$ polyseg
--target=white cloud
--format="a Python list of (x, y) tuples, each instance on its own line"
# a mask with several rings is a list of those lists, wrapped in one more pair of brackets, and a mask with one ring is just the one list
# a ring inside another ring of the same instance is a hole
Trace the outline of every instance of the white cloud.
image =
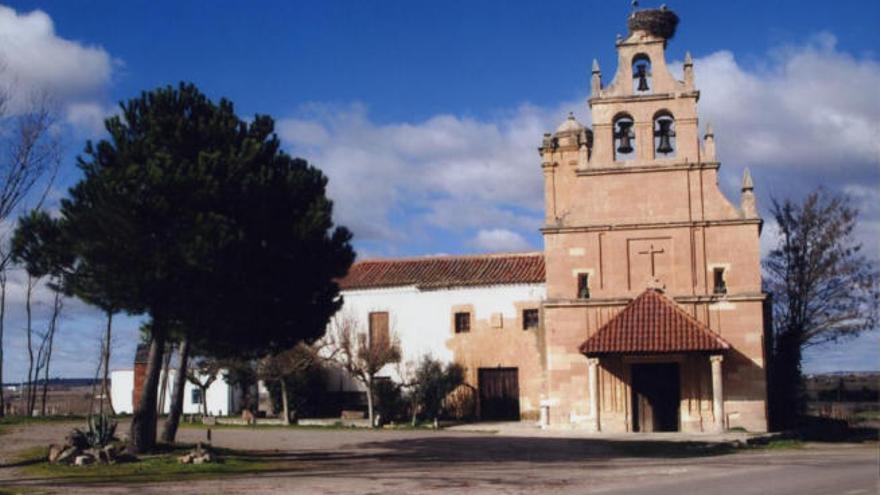
[[(340, 106), (311, 104), (291, 118), (279, 120), (278, 132), (294, 153), (305, 157), (328, 173), (339, 220), (352, 228), (360, 240), (397, 242), (412, 229), (508, 229), (521, 235), (540, 226), (543, 201), (536, 149), (543, 133), (554, 129), (569, 110), (578, 111), (581, 122), (588, 123), (582, 103), (568, 102), (548, 108), (526, 105), (482, 119), (443, 114), (419, 122), (373, 123), (363, 105)], [(726, 190), (737, 191), (742, 167), (750, 165), (760, 194), (776, 187), (775, 193), (785, 195), (799, 191), (781, 190), (777, 186), (790, 186), (790, 180), (773, 184), (760, 182), (771, 174), (796, 179), (799, 187), (823, 183), (842, 188), (868, 179), (876, 181), (880, 166), (880, 99), (874, 94), (880, 85), (880, 64), (869, 58), (858, 58), (837, 49), (833, 35), (819, 34), (803, 45), (775, 48), (751, 68), (741, 65), (730, 51), (720, 51), (695, 59), (696, 83), (701, 92), (700, 121), (713, 121), (720, 157), (726, 164), (721, 179)], [(402, 211), (411, 217), (409, 225), (400, 218)], [(873, 213), (864, 215), (866, 223), (875, 220)]]
[(805, 45), (781, 47), (772, 51), (758, 68), (750, 69), (741, 65), (730, 51), (721, 51), (696, 59), (694, 65), (696, 84), (701, 91), (700, 108), (701, 120), (713, 122), (721, 160), (747, 165), (758, 164), (765, 168), (797, 166), (800, 170), (832, 175), (848, 169), (869, 167), (876, 170), (880, 161), (880, 99), (875, 95), (880, 83), (880, 64), (875, 60), (855, 57), (837, 49), (835, 36), (825, 33), (814, 37)]
[(486, 120), (442, 114), (421, 122), (378, 124), (371, 121), (364, 105), (339, 106), (312, 104), (302, 110), (298, 116), (278, 121), (278, 133), (294, 154), (306, 157), (330, 177), (329, 194), (336, 200), (338, 220), (353, 229), (360, 240), (398, 241), (410, 229), (393, 216), (403, 211), (413, 214), (418, 224), (455, 231), (477, 228), (535, 229), (539, 226), (543, 207), (542, 184), (537, 149), (543, 132), (554, 128), (576, 104), (564, 104), (553, 110), (524, 105)]
[(470, 244), (480, 250), (496, 252), (516, 252), (530, 250), (534, 248), (519, 234), (510, 230), (499, 228), (480, 230)]
[(117, 110), (113, 107), (106, 106), (96, 102), (75, 102), (67, 105), (66, 112), (66, 121), (72, 126), (80, 131), (80, 133), (92, 136), (98, 135), (104, 131), (104, 120)]
[(103, 112), (109, 110), (101, 102), (111, 79), (114, 67), (121, 62), (114, 59), (101, 47), (87, 45), (60, 37), (56, 34), (52, 19), (44, 12), (37, 10), (27, 13), (17, 13), (14, 9), (0, 5), (0, 86), (8, 91), (11, 96), (7, 111), (14, 113), (21, 111), (35, 97), (48, 96), (63, 107), (63, 114), (74, 125), (85, 126), (83, 130), (93, 131)]

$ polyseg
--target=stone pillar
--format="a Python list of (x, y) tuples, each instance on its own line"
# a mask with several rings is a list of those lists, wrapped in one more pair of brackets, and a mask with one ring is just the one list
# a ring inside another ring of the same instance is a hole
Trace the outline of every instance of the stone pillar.
[(713, 396), (713, 415), (715, 419), (715, 431), (720, 432), (724, 431), (724, 414), (723, 391), (723, 384), (722, 369), (723, 355), (710, 355)]
[(589, 384), (590, 418), (592, 430), (597, 432), (601, 431), (600, 426), (598, 395), (598, 370), (599, 358), (592, 357), (594, 358), (588, 358), (588, 378)]

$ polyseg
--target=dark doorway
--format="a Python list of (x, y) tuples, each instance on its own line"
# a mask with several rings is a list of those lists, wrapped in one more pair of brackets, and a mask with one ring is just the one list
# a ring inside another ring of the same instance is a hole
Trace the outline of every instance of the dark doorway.
[(679, 431), (680, 385), (679, 365), (675, 363), (646, 363), (644, 364), (632, 364), (631, 369), (632, 399), (632, 419), (633, 431), (646, 432)]
[(520, 420), (518, 373), (518, 368), (479, 368), (478, 373), (478, 382), (480, 401), (480, 417), (484, 420)]

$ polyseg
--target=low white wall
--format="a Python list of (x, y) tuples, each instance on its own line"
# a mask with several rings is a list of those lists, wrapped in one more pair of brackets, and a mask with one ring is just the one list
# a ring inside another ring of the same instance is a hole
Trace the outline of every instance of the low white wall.
[[(210, 415), (224, 416), (237, 411), (241, 395), (225, 382), (223, 376), (225, 372), (221, 371), (207, 391), (207, 408)], [(129, 369), (127, 370), (116, 370), (111, 372), (111, 396), (115, 411), (122, 414), (132, 414), (133, 408), (134, 371)], [(198, 414), (202, 412), (202, 405), (193, 402), (193, 390), (199, 388), (188, 380), (185, 382), (183, 414)], [(176, 375), (176, 371), (170, 370), (168, 378), (163, 412), (167, 414), (170, 410), (174, 379)], [(162, 374), (159, 379), (162, 384)]]
[(117, 370), (111, 371), (111, 399), (115, 412), (119, 414), (131, 414), (133, 411), (133, 406), (134, 372), (130, 369), (125, 370)]

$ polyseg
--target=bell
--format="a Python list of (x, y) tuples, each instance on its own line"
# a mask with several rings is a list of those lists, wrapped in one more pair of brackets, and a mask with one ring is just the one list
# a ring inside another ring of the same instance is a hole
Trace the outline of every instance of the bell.
[(630, 130), (634, 123), (631, 122), (623, 121), (617, 123), (618, 131), (614, 136), (617, 139), (619, 139), (619, 144), (617, 148), (618, 153), (627, 154), (633, 151), (631, 140), (633, 136)]
[(637, 91), (641, 92), (648, 91), (649, 87), (647, 81), (646, 64), (638, 64), (637, 67), (637, 74), (633, 77), (639, 79)]
[(659, 142), (656, 151), (663, 154), (671, 153), (673, 150), (670, 138), (676, 135), (675, 133), (671, 128), (673, 121), (669, 119), (664, 119), (656, 121), (659, 128), (654, 131), (655, 137), (659, 137)]

